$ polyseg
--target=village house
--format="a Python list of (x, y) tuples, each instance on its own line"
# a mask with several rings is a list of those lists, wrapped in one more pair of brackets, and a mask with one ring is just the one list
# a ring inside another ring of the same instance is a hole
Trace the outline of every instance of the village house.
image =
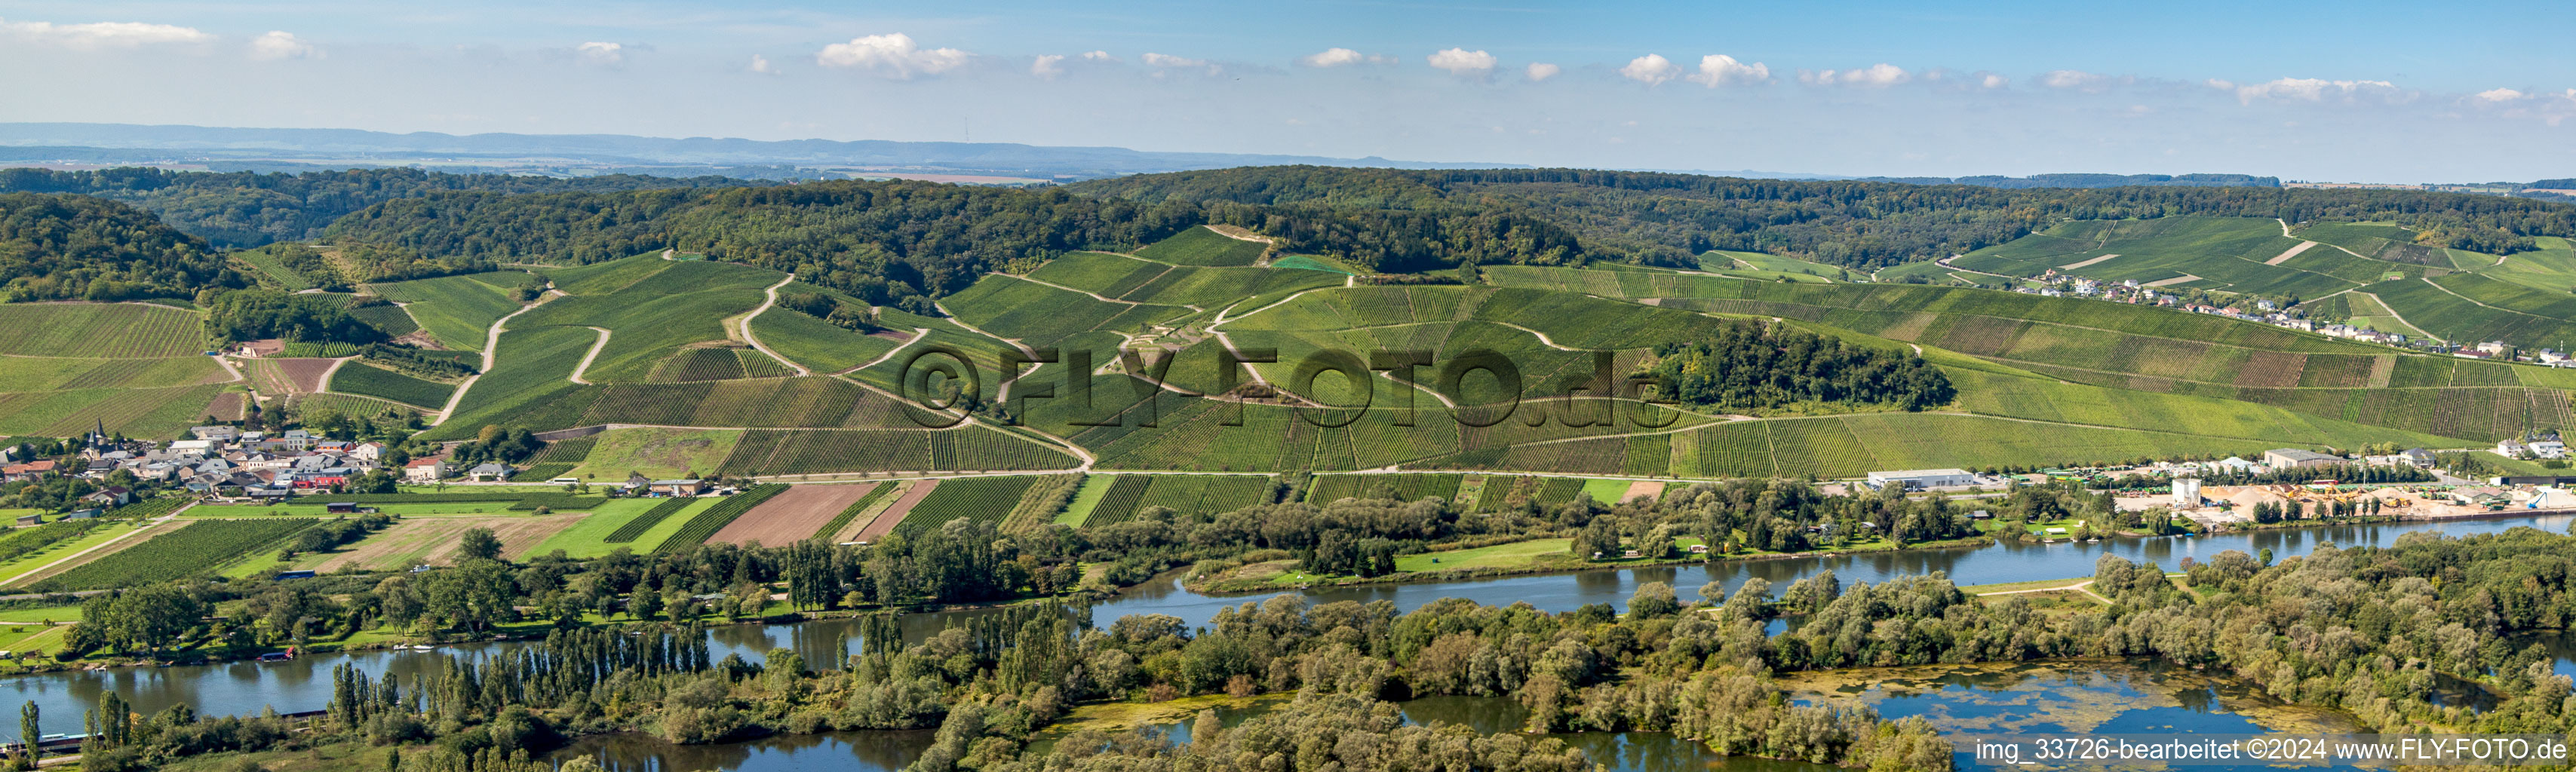
[(403, 470), (404, 480), (412, 482), (435, 482), (448, 476), (448, 468), (444, 460), (435, 458), (412, 459), (406, 463)]
[(470, 468), (465, 474), (473, 482), (500, 482), (506, 480), (511, 471), (508, 466), (493, 462), (486, 462)]

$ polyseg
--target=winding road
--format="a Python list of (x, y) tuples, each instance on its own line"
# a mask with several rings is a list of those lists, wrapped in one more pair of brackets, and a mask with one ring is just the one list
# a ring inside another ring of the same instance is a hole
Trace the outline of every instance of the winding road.
[[(778, 298), (776, 290), (795, 280), (795, 274), (789, 273), (779, 283), (764, 289), (765, 299), (763, 304), (743, 317), (740, 324), (740, 331), (743, 338), (752, 347), (794, 370), (797, 376), (813, 375), (810, 369), (779, 354), (757, 340), (752, 331), (752, 321), (774, 306)], [(603, 329), (602, 344), (607, 339)], [(588, 362), (587, 357), (584, 362), (585, 368)]]
[[(461, 382), (429, 425), (436, 426), (450, 418), (470, 388), (495, 366), (498, 341), (509, 320), (536, 308), (546, 302), (546, 298), (560, 296), (562, 294), (551, 290), (536, 301), (496, 320), (487, 331), (486, 345), (482, 351), (481, 366), (478, 372)], [(589, 363), (585, 358), (584, 365)]]

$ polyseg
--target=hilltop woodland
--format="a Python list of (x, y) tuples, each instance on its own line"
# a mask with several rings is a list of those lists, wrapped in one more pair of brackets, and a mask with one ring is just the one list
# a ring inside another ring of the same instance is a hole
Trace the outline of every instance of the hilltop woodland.
[(1078, 194), (1155, 204), (1175, 202), (1256, 204), (1291, 211), (1314, 209), (1433, 213), (1460, 210), (1527, 214), (1582, 238), (1586, 258), (1696, 267), (1695, 256), (1712, 249), (1757, 251), (1864, 269), (1960, 254), (2007, 242), (2066, 219), (2112, 219), (2196, 215), (2347, 221), (2392, 221), (2416, 228), (2425, 244), (2499, 254), (2535, 249), (2531, 236), (2576, 236), (2576, 208), (2505, 196), (2265, 187), (2006, 188), (1873, 182), (1746, 179), (1665, 173), (1556, 169), (1410, 170), (1288, 166), (1129, 176), (1067, 185)]
[[(2563, 698), (2570, 686), (2541, 647), (2507, 643), (2517, 633), (2561, 629), (2576, 612), (2569, 565), (2576, 538), (2522, 528), (2461, 539), (2410, 533), (2389, 548), (2332, 549), (2270, 565), (2233, 549), (2170, 578), (2158, 567), (2102, 556), (2091, 586), (2109, 605), (2049, 614), (2021, 596), (1970, 597), (1939, 574), (1844, 587), (1829, 571), (1775, 589), (1757, 578), (1731, 593), (1712, 583), (1690, 604), (1661, 582), (1641, 585), (1623, 616), (1605, 603), (1556, 614), (1445, 598), (1400, 615), (1390, 602), (1310, 604), (1292, 595), (1224, 610), (1200, 629), (1168, 615), (1129, 615), (1102, 629), (1082, 629), (1069, 609), (1043, 602), (963, 619), (921, 641), (902, 643), (893, 615), (872, 615), (862, 629), (863, 652), (844, 663), (809, 663), (784, 648), (759, 661), (709, 661), (704, 634), (679, 611), (668, 621), (644, 612), (628, 632), (565, 626), (539, 647), (479, 663), (456, 657), (410, 680), (339, 670), (328, 718), (311, 734), (286, 733), (272, 718), (202, 719), (182, 708), (140, 719), (110, 712), (84, 768), (131, 770), (183, 756), (226, 751), (288, 751), (334, 743), (375, 744), (394, 770), (528, 770), (524, 755), (574, 735), (639, 729), (682, 743), (716, 742), (768, 733), (938, 727), (935, 742), (909, 769), (930, 772), (1097, 768), (1176, 769), (1277, 757), (1283, 770), (1457, 768), (1483, 770), (1579, 770), (1590, 761), (1547, 736), (1480, 735), (1459, 726), (1400, 726), (1388, 701), (1436, 694), (1510, 698), (1529, 710), (1528, 731), (1668, 731), (1719, 751), (1875, 768), (1949, 769), (1949, 748), (1921, 718), (1891, 721), (1832, 699), (1796, 703), (1773, 674), (1834, 668), (2142, 656), (2230, 672), (2285, 700), (2349, 712), (2366, 731), (2558, 734), (2575, 727)], [(667, 556), (508, 565), (490, 559), (386, 582), (449, 586), (431, 599), (535, 581), (594, 588), (654, 573), (683, 586), (761, 552), (711, 547)], [(1075, 731), (1042, 752), (1028, 742), (1081, 703), (1268, 693), (1296, 698), (1231, 729), (1202, 712), (1185, 747), (1144, 735)], [(269, 624), (334, 600), (292, 585), (269, 588), (257, 612), (172, 626), (224, 625), (271, 635)], [(186, 612), (200, 587), (160, 586), (95, 600), (86, 626), (124, 626), (122, 605)], [(812, 605), (812, 567), (869, 562), (868, 553), (810, 543), (787, 548), (789, 592)], [(2494, 708), (2428, 702), (2437, 678), (2464, 678), (2493, 693)], [(392, 614), (409, 589), (368, 591)], [(1805, 623), (1766, 637), (1765, 621), (1787, 614)], [(480, 597), (466, 606), (512, 614), (502, 598)], [(981, 539), (963, 519), (937, 532)], [(959, 540), (953, 559), (976, 560), (975, 542)], [(972, 565), (938, 574), (974, 582)], [(731, 578), (765, 594), (755, 572)]]
[(1696, 341), (1662, 344), (1653, 349), (1658, 360), (1652, 370), (1667, 396), (1691, 405), (1727, 410), (1764, 410), (1814, 403), (1854, 406), (1887, 405), (1914, 412), (1947, 404), (1957, 395), (1947, 376), (1915, 354), (1847, 345), (1837, 338), (1749, 320), (1718, 325)]
[(369, 206), (437, 191), (471, 190), (510, 194), (582, 191), (618, 191), (673, 188), (759, 186), (775, 183), (720, 177), (661, 177), (618, 174), (568, 178), (499, 174), (455, 174), (396, 168), (273, 173), (237, 172), (211, 173), (128, 167), (83, 171), (61, 171), (27, 168), (0, 169), (0, 192), (81, 194), (125, 203), (152, 213), (171, 226), (220, 247), (239, 248), (318, 237), (333, 220)]

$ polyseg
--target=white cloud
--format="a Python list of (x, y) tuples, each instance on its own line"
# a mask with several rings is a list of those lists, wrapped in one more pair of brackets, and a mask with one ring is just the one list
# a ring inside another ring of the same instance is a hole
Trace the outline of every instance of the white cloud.
[(2474, 94), (2472, 98), (2487, 102), (2507, 102), (2525, 98), (2526, 94), (2517, 90), (2508, 88), (2498, 88)]
[(2233, 89), (2241, 102), (2249, 103), (2259, 98), (2320, 102), (2330, 98), (2350, 99), (2362, 95), (2378, 95), (2394, 99), (2402, 97), (2401, 91), (2388, 81), (2329, 80), (2306, 78), (2282, 78), (2263, 83), (2239, 86)]
[(2009, 79), (2002, 75), (1991, 73), (1984, 73), (1980, 79), (1980, 87), (1988, 89), (2006, 88), (2009, 84)]
[(1116, 57), (1102, 50), (1095, 50), (1081, 54), (1081, 58), (1087, 61), (1114, 63), (1121, 61)]
[(1868, 67), (1845, 70), (1799, 71), (1799, 82), (1811, 85), (1845, 85), (1865, 87), (1885, 87), (1904, 83), (1912, 79), (1912, 75), (1902, 68), (1886, 63), (1880, 63)]
[(1649, 54), (1634, 59), (1618, 71), (1622, 76), (1650, 85), (1657, 85), (1675, 78), (1681, 71), (1680, 67), (1659, 54)]
[(1206, 66), (1210, 63), (1205, 60), (1149, 52), (1142, 55), (1142, 62), (1148, 66), (1161, 67), (1195, 67)]
[(48, 22), (13, 22), (0, 18), (0, 35), (29, 41), (79, 49), (90, 49), (176, 43), (198, 43), (212, 40), (212, 35), (190, 27), (136, 22), (103, 22), (59, 25)]
[(922, 49), (905, 33), (857, 37), (848, 42), (827, 45), (816, 55), (817, 62), (823, 66), (862, 69), (895, 79), (908, 79), (916, 75), (936, 75), (965, 65), (973, 55), (955, 48)]
[(776, 75), (780, 72), (774, 64), (761, 55), (756, 54), (752, 56), (749, 70), (755, 73)]
[(592, 63), (606, 65), (617, 65), (623, 62), (623, 44), (593, 41), (582, 43), (575, 48), (576, 53), (584, 60)]
[(2050, 88), (2098, 91), (2106, 87), (2112, 80), (2109, 76), (2076, 70), (2066, 69), (2048, 72), (2039, 77), (2040, 84)]
[(1309, 67), (1328, 68), (1356, 64), (1390, 64), (1394, 62), (1393, 57), (1378, 55), (1365, 55), (1353, 49), (1336, 47), (1298, 59), (1299, 63)]
[(1061, 65), (1066, 57), (1062, 55), (1051, 54), (1037, 56), (1033, 62), (1030, 69), (1031, 74), (1042, 79), (1051, 80), (1065, 71)]
[(1462, 48), (1449, 48), (1427, 56), (1427, 63), (1435, 68), (1447, 71), (1454, 75), (1472, 77), (1480, 77), (1495, 69), (1497, 58), (1484, 50), (1468, 51)]
[(251, 59), (272, 60), (294, 58), (321, 58), (323, 54), (318, 48), (285, 31), (270, 31), (252, 40), (249, 47)]
[(1543, 81), (1553, 77), (1561, 72), (1561, 66), (1550, 63), (1532, 63), (1526, 67), (1526, 77), (1533, 82)]
[(1703, 57), (1696, 74), (1686, 76), (1688, 80), (1713, 88), (1721, 85), (1736, 84), (1755, 84), (1767, 82), (1772, 78), (1766, 65), (1760, 62), (1745, 64), (1728, 55), (1711, 54)]

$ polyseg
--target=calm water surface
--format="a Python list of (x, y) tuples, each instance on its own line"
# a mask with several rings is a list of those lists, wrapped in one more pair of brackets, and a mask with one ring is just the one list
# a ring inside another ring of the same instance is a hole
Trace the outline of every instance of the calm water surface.
[[(2282, 557), (2308, 553), (2321, 545), (2388, 545), (2401, 534), (2422, 531), (2456, 535), (2497, 532), (2520, 525), (2562, 532), (2576, 515), (2281, 530), (2194, 538), (2124, 539), (2092, 544), (2002, 544), (1986, 547), (1716, 563), (1700, 566), (1610, 570), (1435, 583), (1311, 589), (1300, 592), (1313, 603), (1386, 600), (1407, 611), (1439, 598), (1459, 597), (1497, 606), (1523, 601), (1556, 613), (1596, 602), (1622, 607), (1641, 582), (1670, 582), (1688, 599), (1703, 583), (1718, 582), (1730, 590), (1757, 576), (1780, 585), (1830, 568), (1847, 584), (1942, 571), (1963, 585), (2088, 576), (2097, 557), (2108, 553), (2174, 568), (2184, 556), (2205, 560), (2229, 548), (2254, 553), (2267, 548)], [(203, 714), (253, 714), (270, 707), (283, 712), (320, 709), (329, 699), (333, 666), (351, 662), (368, 671), (409, 676), (449, 652), (485, 656), (529, 644), (507, 641), (446, 647), (436, 652), (369, 652), (314, 656), (283, 663), (242, 663), (43, 674), (0, 678), (0, 706), (35, 700), (47, 732), (80, 732), (81, 714), (112, 688), (147, 714), (184, 702)], [(709, 631), (715, 657), (737, 654), (756, 661), (772, 648), (793, 648), (818, 667), (836, 663), (859, 646), (856, 620), (826, 620), (793, 625), (720, 627)], [(1207, 596), (1180, 588), (1177, 577), (1157, 579), (1092, 608), (1093, 621), (1102, 624), (1127, 614), (1162, 613), (1203, 625), (1221, 609), (1271, 596)], [(974, 611), (907, 615), (902, 621), (908, 637), (924, 636)]]

